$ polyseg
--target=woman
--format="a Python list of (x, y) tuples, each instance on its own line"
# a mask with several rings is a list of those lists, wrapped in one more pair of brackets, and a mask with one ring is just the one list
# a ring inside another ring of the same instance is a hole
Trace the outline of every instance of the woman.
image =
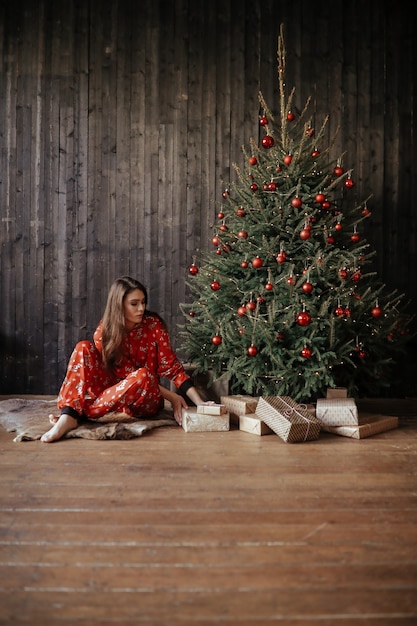
[(182, 409), (188, 405), (181, 395), (170, 391), (159, 384), (162, 377), (167, 378), (196, 405), (208, 403), (203, 401), (173, 350), (166, 327), (158, 315), (146, 310), (147, 300), (146, 288), (138, 281), (126, 276), (116, 280), (110, 289), (103, 318), (94, 334), (94, 342), (80, 341), (76, 346), (69, 361), (66, 375), (58, 396), (59, 417), (49, 416), (53, 427), (41, 436), (41, 441), (49, 443), (57, 440), (76, 427), (82, 418), (96, 419), (111, 411), (122, 412), (134, 417), (152, 417), (164, 406), (164, 398), (171, 403), (176, 421), (181, 425)]

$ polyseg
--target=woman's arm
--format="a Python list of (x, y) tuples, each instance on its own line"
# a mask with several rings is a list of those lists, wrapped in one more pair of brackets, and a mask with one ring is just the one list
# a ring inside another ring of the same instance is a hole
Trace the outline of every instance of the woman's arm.
[[(180, 395), (176, 393), (171, 391), (164, 387), (160, 385), (159, 387), (162, 395), (164, 399), (168, 400), (171, 404), (173, 409), (175, 419), (180, 426), (182, 422), (182, 408), (187, 408), (187, 404), (184, 398)], [(204, 401), (195, 387), (193, 386), (186, 390), (186, 394), (189, 398), (195, 405), (208, 404), (213, 404), (213, 401)]]
[(195, 386), (191, 386), (186, 392), (186, 394), (191, 401), (197, 406), (197, 405), (206, 404), (213, 404), (213, 402), (209, 401), (207, 402), (202, 399), (196, 387)]

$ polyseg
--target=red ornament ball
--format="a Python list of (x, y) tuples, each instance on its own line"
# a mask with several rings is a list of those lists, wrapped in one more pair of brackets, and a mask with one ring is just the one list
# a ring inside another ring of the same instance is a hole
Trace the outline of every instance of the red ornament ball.
[(220, 289), (221, 287), (220, 283), (216, 280), (211, 283), (211, 289), (214, 291), (216, 291)]
[(337, 222), (334, 227), (336, 231), (341, 231), (343, 228), (342, 224), (339, 222)]
[(261, 116), (259, 120), (260, 125), (262, 126), (266, 126), (268, 123), (268, 118), (265, 116)]
[(195, 317), (196, 314), (195, 311), (191, 310), (189, 313), (190, 318), (191, 317)]
[(241, 206), (237, 209), (236, 213), (238, 217), (245, 217), (246, 213), (245, 209)]
[(238, 232), (238, 237), (242, 239), (246, 239), (248, 237), (248, 233), (246, 231), (242, 230)]
[(302, 199), (299, 197), (297, 196), (292, 199), (291, 204), (294, 208), (300, 208), (302, 205)]
[(222, 219), (226, 216), (225, 215), (223, 211), (221, 211), (219, 212), (217, 217), (221, 220)]
[(344, 315), (344, 311), (343, 307), (339, 306), (335, 309), (335, 315), (339, 317), (342, 317)]
[(256, 308), (256, 302), (252, 300), (251, 299), (246, 305), (247, 310), (254, 311)]
[(263, 266), (263, 261), (260, 257), (256, 256), (252, 261), (252, 266), (257, 269)]
[(251, 166), (255, 166), (257, 163), (258, 162), (256, 157), (255, 156), (251, 156), (248, 160), (248, 161)]
[(258, 185), (256, 183), (252, 183), (250, 186), (251, 191), (255, 192), (256, 191), (258, 190)]
[(309, 311), (303, 311), (298, 314), (296, 319), (297, 323), (301, 326), (308, 326), (311, 322), (311, 315), (307, 312)]
[(263, 137), (261, 142), (263, 147), (266, 149), (273, 147), (274, 143), (274, 138), (269, 135), (267, 135)]
[(320, 192), (321, 193), (317, 193), (315, 197), (315, 202), (319, 204), (322, 204), (325, 200), (326, 199), (324, 194)]
[(196, 275), (198, 272), (199, 271), (197, 266), (193, 263), (189, 268), (189, 273), (192, 275)]
[(348, 277), (348, 273), (346, 269), (343, 268), (339, 270), (339, 274), (340, 278), (345, 279)]
[(241, 317), (245, 316), (246, 314), (246, 307), (244, 306), (240, 306), (237, 310), (238, 315)]
[(315, 149), (316, 150), (313, 150), (311, 154), (312, 158), (315, 158), (319, 156), (320, 154), (319, 150)]
[(312, 356), (312, 352), (310, 348), (308, 347), (304, 347), (301, 352), (301, 356), (305, 358), (309, 358)]
[(331, 209), (331, 204), (328, 200), (324, 200), (324, 202), (322, 202), (322, 209), (328, 210)]
[(221, 344), (222, 342), (222, 337), (219, 335), (214, 335), (212, 338), (212, 344), (217, 346)]
[(335, 241), (333, 236), (331, 235), (330, 234), (327, 238), (327, 243), (332, 244), (334, 244)]
[(349, 189), (354, 187), (355, 183), (349, 176), (344, 182), (344, 186)]
[(307, 281), (302, 285), (302, 289), (304, 293), (310, 293), (312, 292), (314, 287), (313, 288), (313, 284)]
[(291, 111), (290, 110), (287, 114), (287, 120), (289, 121), (293, 121), (295, 118), (295, 114)]
[(273, 181), (271, 181), (267, 186), (267, 190), (270, 191), (276, 191), (276, 183)]
[(283, 161), (285, 165), (289, 166), (291, 164), (293, 157), (291, 154), (287, 154), (284, 158)]
[(266, 283), (265, 287), (266, 291), (272, 291), (273, 289), (273, 284), (269, 282), (267, 283)]
[(296, 283), (296, 278), (292, 275), (290, 275), (287, 279), (287, 284), (291, 286), (294, 286)]
[(218, 246), (220, 242), (220, 240), (218, 236), (214, 236), (212, 239), (212, 243), (214, 246)]
[(356, 232), (352, 234), (350, 238), (352, 242), (356, 243), (359, 242), (360, 238), (360, 237), (359, 233)]
[(300, 238), (303, 240), (308, 240), (311, 236), (311, 231), (309, 228), (305, 228), (300, 231)]
[(333, 172), (336, 177), (339, 177), (343, 175), (344, 173), (344, 169), (340, 166), (339, 165), (334, 168)]
[(249, 346), (247, 352), (249, 356), (256, 356), (257, 352), (258, 354), (258, 349), (253, 344)]
[(244, 260), (246, 261), (242, 261), (241, 266), (244, 270), (245, 269), (247, 268), (249, 264), (248, 261)]
[(374, 306), (371, 311), (371, 315), (375, 318), (377, 318), (381, 316), (382, 314), (382, 309), (378, 306)]
[(285, 262), (287, 257), (287, 256), (285, 251), (280, 251), (276, 256), (276, 258), (277, 262), (281, 264)]

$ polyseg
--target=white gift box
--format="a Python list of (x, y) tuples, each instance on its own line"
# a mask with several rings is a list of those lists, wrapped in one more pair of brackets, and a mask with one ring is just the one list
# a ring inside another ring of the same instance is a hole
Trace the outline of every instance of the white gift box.
[(271, 434), (273, 434), (272, 429), (261, 419), (262, 418), (254, 413), (252, 414), (245, 414), (239, 416), (239, 430), (252, 434), (260, 436)]
[(358, 418), (358, 410), (354, 399), (350, 398), (317, 398), (316, 409), (316, 416), (322, 424), (333, 426), (352, 425), (356, 425), (359, 423)]
[(222, 415), (227, 413), (228, 412), (226, 408), (223, 404), (208, 404), (206, 405), (197, 405), (197, 413), (207, 415)]

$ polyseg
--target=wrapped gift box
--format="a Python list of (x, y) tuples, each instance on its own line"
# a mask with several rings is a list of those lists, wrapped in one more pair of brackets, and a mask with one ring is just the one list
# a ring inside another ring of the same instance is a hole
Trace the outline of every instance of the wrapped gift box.
[(208, 405), (198, 405), (197, 408), (197, 413), (207, 415), (222, 415), (227, 413), (228, 412), (226, 408), (223, 404), (212, 404)]
[(318, 439), (320, 431), (320, 422), (306, 406), (298, 404), (287, 396), (261, 396), (257, 404), (256, 413), (269, 427), (286, 442), (293, 443), (314, 440)]
[(239, 415), (239, 429), (245, 432), (260, 436), (271, 434), (273, 433), (272, 429), (257, 415), (255, 413), (251, 414)]
[(347, 398), (347, 388), (343, 387), (335, 387), (333, 388), (328, 388), (326, 393), (326, 397), (329, 399), (336, 398)]
[(394, 416), (387, 416), (371, 414), (364, 414), (360, 413), (360, 424), (355, 425), (332, 426), (325, 424), (322, 425), (322, 430), (343, 436), (357, 439), (361, 439), (383, 432), (393, 429), (398, 427), (398, 417)]
[(182, 427), (187, 432), (225, 431), (230, 430), (230, 417), (228, 412), (220, 415), (210, 415), (198, 413), (197, 411), (183, 408), (182, 411)]
[(226, 395), (221, 397), (220, 401), (226, 407), (230, 414), (230, 419), (232, 423), (239, 424), (239, 416), (255, 413), (259, 398), (246, 395)]
[(358, 425), (358, 410), (354, 399), (350, 398), (328, 398), (324, 399), (318, 398), (316, 405), (316, 416), (322, 424), (325, 424), (331, 426), (354, 425)]

